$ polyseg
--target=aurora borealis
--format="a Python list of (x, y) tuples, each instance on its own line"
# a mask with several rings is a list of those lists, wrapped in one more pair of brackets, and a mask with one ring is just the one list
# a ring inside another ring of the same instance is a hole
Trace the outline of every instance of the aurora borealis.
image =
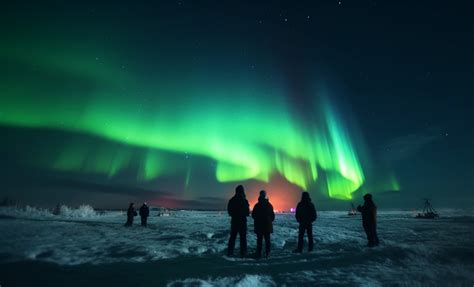
[[(175, 196), (181, 200), (195, 200), (201, 197), (226, 198), (235, 184), (241, 182), (276, 190), (283, 185), (293, 187), (277, 196), (295, 199), (302, 190), (333, 200), (351, 201), (356, 192), (386, 192), (397, 194), (404, 186), (398, 171), (399, 163), (382, 159), (376, 147), (380, 137), (386, 143), (404, 133), (386, 134), (396, 126), (394, 118), (372, 119), (370, 110), (381, 111), (395, 101), (398, 92), (390, 91), (393, 97), (384, 101), (383, 79), (373, 83), (374, 88), (366, 88), (363, 80), (354, 80), (364, 65), (372, 66), (377, 62), (366, 55), (357, 68), (344, 68), (357, 57), (340, 56), (339, 49), (343, 46), (318, 24), (327, 23), (324, 8), (334, 15), (343, 7), (329, 3), (309, 11), (271, 8), (269, 13), (259, 4), (251, 11), (228, 4), (192, 3), (180, 1), (150, 5), (118, 3), (112, 7), (90, 3), (74, 4), (55, 3), (9, 6), (1, 31), (5, 40), (0, 48), (0, 126), (11, 133), (23, 135), (10, 138), (4, 146), (15, 151), (8, 156), (18, 170), (33, 170), (57, 177), (142, 188), (150, 191), (149, 200), (154, 200), (153, 190), (165, 190), (169, 198)], [(43, 143), (28, 140), (28, 134), (39, 133)], [(16, 147), (19, 138), (31, 142), (23, 144), (28, 153)], [(336, 26), (331, 33), (344, 33)], [(361, 101), (374, 93), (373, 100)], [(292, 203), (281, 206), (287, 209)]]
[[(1, 88), (10, 91), (1, 100), (1, 105), (9, 108), (1, 115), (0, 122), (6, 125), (34, 128), (46, 128), (91, 134), (129, 145), (148, 148), (149, 151), (139, 164), (138, 180), (154, 180), (174, 164), (161, 154), (168, 152), (206, 157), (216, 161), (215, 178), (220, 182), (235, 182), (252, 179), (268, 182), (273, 173), (279, 173), (288, 181), (305, 190), (318, 179), (318, 168), (335, 173), (327, 180), (329, 196), (340, 199), (351, 199), (351, 194), (364, 183), (363, 171), (355, 148), (344, 124), (328, 102), (318, 102), (316, 98), (308, 104), (315, 107), (309, 111), (313, 114), (311, 121), (305, 122), (291, 111), (291, 106), (284, 100), (288, 98), (276, 82), (267, 83), (257, 79), (231, 80), (221, 85), (218, 77), (209, 84), (190, 77), (190, 87), (184, 87), (178, 82), (167, 82), (158, 77), (149, 86), (140, 85), (147, 90), (145, 97), (152, 100), (144, 105), (142, 97), (122, 96), (123, 92), (115, 88), (114, 79), (101, 78), (102, 72), (87, 74), (87, 64), (78, 68), (72, 63), (62, 67), (61, 60), (53, 56), (39, 54), (39, 58), (51, 57), (43, 60), (33, 60), (40, 72), (32, 75), (40, 79), (23, 88), (23, 80), (12, 85), (8, 83)], [(123, 150), (110, 151), (106, 149), (97, 152), (98, 147), (87, 147), (72, 142), (52, 156), (49, 168), (66, 171), (103, 173), (108, 176), (115, 176), (133, 160), (133, 155)], [(101, 88), (92, 88), (87, 91), (78, 91), (65, 87), (58, 93), (52, 79), (41, 79), (41, 73), (49, 69), (54, 71), (60, 69), (68, 78), (81, 77), (101, 84)], [(74, 62), (75, 55), (70, 55), (67, 62)], [(136, 82), (124, 75), (124, 82)], [(94, 70), (98, 64), (91, 63), (89, 69)], [(113, 71), (113, 67), (103, 67), (104, 71)], [(42, 67), (41, 62), (54, 63)], [(75, 99), (69, 102), (70, 92)], [(19, 61), (27, 57), (18, 55)], [(38, 103), (33, 99), (42, 98)], [(16, 61), (12, 65), (19, 66)]]

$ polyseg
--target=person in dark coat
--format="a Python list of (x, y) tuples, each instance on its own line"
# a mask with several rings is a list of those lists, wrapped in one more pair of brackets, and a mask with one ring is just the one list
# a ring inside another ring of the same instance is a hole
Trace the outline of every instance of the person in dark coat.
[(312, 228), (312, 224), (317, 218), (317, 213), (313, 203), (312, 204), (310, 196), (308, 192), (303, 192), (301, 201), (297, 205), (295, 217), (299, 225), (298, 245), (296, 251), (294, 252), (301, 253), (303, 249), (304, 235), (307, 231), (308, 241), (308, 250), (310, 253), (313, 249), (314, 244), (313, 237)]
[(246, 255), (247, 249), (247, 217), (250, 213), (249, 204), (246, 198), (243, 185), (238, 185), (235, 190), (235, 195), (229, 200), (227, 208), (229, 216), (231, 217), (231, 226), (230, 239), (229, 237), (227, 256), (232, 256), (233, 255), (237, 234), (239, 234), (240, 240), (240, 256), (243, 257)]
[(127, 223), (126, 221), (125, 226), (131, 226), (133, 225), (134, 217), (137, 216), (137, 213), (134, 208), (134, 204), (132, 201), (132, 204), (131, 202), (127, 211)]
[(362, 206), (358, 205), (357, 209), (362, 215), (363, 226), (368, 240), (368, 247), (378, 246), (379, 241), (376, 230), (376, 222), (377, 208), (372, 199), (372, 195), (367, 193), (364, 197), (364, 205)]
[(144, 202), (142, 206), (141, 206), (139, 210), (139, 214), (141, 218), (141, 225), (145, 227), (147, 226), (147, 219), (149, 215), (149, 208), (146, 202)]
[(263, 238), (265, 239), (265, 245), (266, 257), (270, 256), (269, 255), (271, 246), (270, 235), (273, 231), (273, 222), (275, 218), (273, 207), (269, 201), (266, 197), (266, 192), (262, 189), (259, 196), (258, 201), (255, 205), (252, 211), (252, 217), (254, 220), (254, 230), (257, 236), (257, 242), (256, 259), (261, 257)]

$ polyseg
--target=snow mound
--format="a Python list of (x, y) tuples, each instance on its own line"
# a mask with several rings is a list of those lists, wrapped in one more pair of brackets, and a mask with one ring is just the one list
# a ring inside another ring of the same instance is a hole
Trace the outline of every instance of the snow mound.
[(214, 286), (235, 286), (239, 287), (268, 286), (277, 286), (270, 276), (254, 275), (245, 275), (242, 277), (220, 277), (213, 279), (210, 278), (206, 280), (191, 278), (175, 281), (170, 282), (167, 286), (173, 287), (182, 286), (199, 286), (203, 287)]
[(51, 211), (47, 209), (43, 209), (27, 205), (27, 206), (23, 208), (19, 208), (15, 207), (6, 209), (7, 213), (9, 211), (13, 213), (15, 215), (23, 215), (29, 218), (39, 218), (43, 217), (50, 216), (52, 215)]
[(86, 218), (95, 217), (97, 216), (97, 212), (89, 205), (80, 205), (77, 209), (71, 208), (65, 205), (62, 205), (59, 211), (59, 215), (62, 216), (70, 218)]
[(40, 208), (27, 205), (28, 206), (22, 207), (0, 207), (0, 215), (19, 218), (38, 219), (49, 219), (58, 217), (62, 219), (76, 219), (95, 218), (100, 215), (89, 205), (81, 205), (77, 208), (74, 208), (63, 205), (57, 207), (53, 210)]

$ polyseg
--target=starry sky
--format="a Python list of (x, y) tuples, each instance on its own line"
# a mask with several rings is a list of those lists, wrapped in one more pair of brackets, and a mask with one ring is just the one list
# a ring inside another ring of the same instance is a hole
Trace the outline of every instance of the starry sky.
[(431, 198), (438, 207), (470, 207), (474, 203), (473, 168), (474, 21), (469, 12), (474, 8), (469, 2), (425, 1), (279, 1), (185, 1), (116, 1), (112, 3), (45, 1), (26, 1), (5, 4), (0, 13), (0, 129), (1, 133), (0, 196), (7, 196), (23, 203), (43, 206), (88, 204), (101, 208), (120, 208), (130, 201), (143, 202), (175, 208), (224, 209), (237, 183), (245, 185), (250, 203), (255, 202), (259, 189), (265, 189), (276, 209), (287, 210), (296, 204), (302, 191), (309, 191), (319, 209), (346, 209), (352, 202), (360, 202), (362, 194), (370, 192), (382, 208), (419, 208), (423, 198)]

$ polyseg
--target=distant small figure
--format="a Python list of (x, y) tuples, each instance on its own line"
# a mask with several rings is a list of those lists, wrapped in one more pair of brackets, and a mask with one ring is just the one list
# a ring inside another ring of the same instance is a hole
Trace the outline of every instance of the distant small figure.
[(295, 216), (299, 226), (298, 245), (295, 251), (297, 253), (301, 253), (303, 249), (304, 235), (307, 231), (308, 241), (308, 250), (310, 253), (313, 249), (314, 243), (312, 229), (312, 224), (317, 218), (317, 213), (313, 203), (312, 204), (310, 196), (308, 192), (303, 192), (302, 195), (301, 201), (298, 203)]
[(132, 201), (132, 204), (131, 202), (127, 211), (127, 223), (126, 221), (125, 226), (131, 226), (133, 225), (134, 217), (137, 216), (137, 213), (134, 208), (134, 204)]
[(377, 208), (372, 199), (372, 195), (367, 193), (364, 197), (364, 205), (362, 206), (358, 205), (357, 209), (362, 215), (363, 226), (368, 240), (368, 247), (378, 246), (379, 240), (377, 234), (376, 228), (376, 224)]
[(139, 214), (141, 218), (141, 225), (145, 227), (147, 226), (147, 219), (149, 215), (149, 208), (146, 202), (144, 202), (142, 206), (141, 206), (139, 210)]
[(266, 193), (263, 189), (260, 193), (257, 204), (256, 203), (252, 211), (252, 217), (254, 220), (254, 230), (257, 236), (257, 243), (256, 258), (261, 258), (263, 238), (265, 239), (265, 245), (266, 257), (268, 257), (270, 252), (271, 247), (270, 234), (273, 233), (273, 222), (275, 218), (273, 207), (269, 201), (266, 197)]
[(240, 241), (240, 256), (243, 257), (247, 254), (247, 217), (250, 213), (249, 204), (246, 198), (243, 185), (238, 185), (235, 190), (235, 195), (229, 200), (227, 208), (228, 213), (231, 218), (231, 232), (228, 244), (228, 248), (227, 255), (232, 257), (234, 250), (236, 237), (239, 233)]

